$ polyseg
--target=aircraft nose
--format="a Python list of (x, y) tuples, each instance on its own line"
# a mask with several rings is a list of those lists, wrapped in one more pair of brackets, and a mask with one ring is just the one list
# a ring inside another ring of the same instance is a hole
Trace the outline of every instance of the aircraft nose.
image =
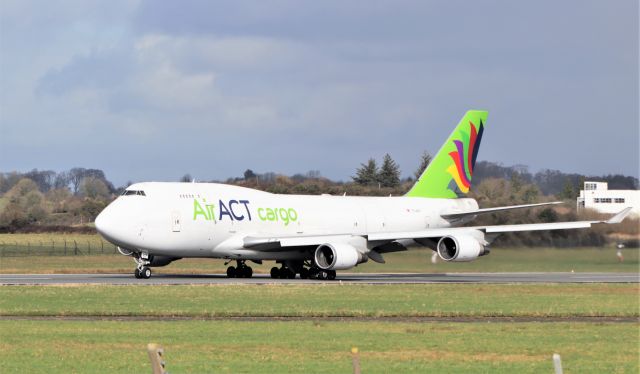
[(107, 206), (95, 219), (95, 227), (99, 234), (106, 238), (113, 238), (114, 225), (113, 224), (113, 213), (111, 207)]

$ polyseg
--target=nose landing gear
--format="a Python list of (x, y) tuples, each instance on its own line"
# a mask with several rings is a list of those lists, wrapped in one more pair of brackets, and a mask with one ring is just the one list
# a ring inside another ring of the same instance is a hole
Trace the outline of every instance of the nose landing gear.
[(134, 275), (136, 279), (149, 279), (152, 273), (149, 266), (150, 262), (148, 258), (149, 257), (147, 253), (136, 253), (132, 255), (137, 266), (135, 270)]

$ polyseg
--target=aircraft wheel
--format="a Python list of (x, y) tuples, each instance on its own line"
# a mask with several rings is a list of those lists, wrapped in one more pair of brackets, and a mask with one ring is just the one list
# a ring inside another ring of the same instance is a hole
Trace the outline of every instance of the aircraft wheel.
[(272, 267), (270, 273), (271, 278), (275, 279), (279, 278), (279, 268), (275, 267)]
[(336, 272), (335, 270), (331, 270), (327, 272), (328, 274), (328, 279), (331, 280), (335, 280), (336, 276)]
[(143, 279), (148, 279), (150, 278), (152, 273), (150, 269), (151, 268), (144, 266), (140, 271), (140, 277)]
[(289, 269), (283, 267), (279, 269), (279, 278), (282, 279), (288, 279), (289, 277)]
[(228, 278), (235, 278), (237, 275), (236, 268), (232, 266), (229, 266), (227, 269), (226, 273)]
[(318, 279), (323, 280), (327, 280), (329, 276), (328, 275), (327, 271), (326, 271), (323, 270), (318, 273)]
[(293, 270), (289, 269), (287, 273), (288, 280), (289, 279), (295, 279), (296, 275), (296, 274)]
[(141, 275), (139, 270), (137, 267), (134, 272), (134, 275), (136, 279), (141, 279)]
[(253, 274), (253, 271), (251, 267), (247, 266), (243, 269), (243, 276), (246, 278), (251, 278)]

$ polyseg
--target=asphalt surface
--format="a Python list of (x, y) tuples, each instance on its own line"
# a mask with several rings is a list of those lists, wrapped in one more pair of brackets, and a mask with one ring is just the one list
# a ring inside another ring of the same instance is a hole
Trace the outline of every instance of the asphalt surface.
[(436, 274), (419, 274), (413, 273), (377, 274), (339, 273), (335, 281), (328, 281), (293, 279), (272, 279), (267, 275), (258, 274), (251, 278), (228, 278), (222, 274), (194, 275), (164, 274), (155, 274), (149, 279), (135, 279), (133, 275), (125, 274), (6, 274), (0, 275), (0, 285), (45, 285), (68, 284), (90, 284), (123, 285), (135, 284), (146, 285), (212, 284), (308, 284), (331, 283), (372, 284), (415, 284), (438, 283), (640, 283), (640, 273), (541, 273), (458, 273)]

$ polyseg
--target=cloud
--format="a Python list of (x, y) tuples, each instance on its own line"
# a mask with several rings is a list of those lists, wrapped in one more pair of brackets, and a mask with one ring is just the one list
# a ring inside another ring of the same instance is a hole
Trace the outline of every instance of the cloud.
[[(223, 178), (241, 173), (246, 168), (292, 173), (316, 168), (332, 178), (347, 179), (361, 161), (390, 152), (409, 176), (423, 149), (435, 152), (467, 108), (490, 109), (489, 122), (480, 157), (494, 161), (597, 174), (621, 172), (638, 176), (638, 48), (637, 3), (545, 2), (514, 4), (489, 0), (480, 2), (379, 1), (366, 3), (277, 1), (261, 2), (229, 1), (140, 2), (132, 1), (92, 3), (70, 2), (58, 6), (25, 2), (2, 2), (0, 12), (0, 149), (13, 157), (1, 157), (0, 170), (37, 168), (102, 167), (119, 182), (129, 179), (174, 179), (188, 171), (200, 178)], [(628, 162), (620, 162), (619, 150), (623, 151)]]

